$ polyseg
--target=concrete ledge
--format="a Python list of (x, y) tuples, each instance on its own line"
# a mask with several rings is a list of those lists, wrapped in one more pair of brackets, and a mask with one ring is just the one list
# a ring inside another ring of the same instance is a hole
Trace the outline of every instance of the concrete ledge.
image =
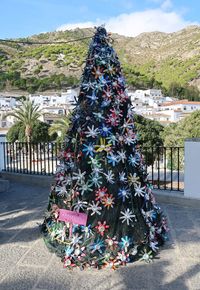
[(8, 191), (10, 184), (9, 180), (0, 179), (0, 192), (4, 192)]
[[(199, 207), (200, 207), (200, 199), (188, 197), (185, 197), (183, 192), (174, 191), (166, 190), (158, 190), (154, 189), (153, 192), (155, 196), (157, 202), (159, 203), (176, 204), (180, 206)], [(1, 172), (1, 176), (7, 180), (0, 179), (1, 180), (6, 182), (8, 182), (4, 184), (9, 184), (9, 180), (11, 183), (12, 181), (32, 185), (36, 185), (45, 188), (49, 189), (54, 180), (53, 176), (37, 175), (24, 174), (7, 172)], [(0, 183), (0, 187), (1, 189), (1, 185)]]
[(6, 179), (12, 182), (12, 181), (16, 182), (25, 183), (23, 184), (37, 185), (43, 187), (49, 188), (53, 182), (53, 176), (37, 175), (25, 174), (17, 173), (5, 172), (1, 172), (1, 176), (5, 179)]
[(157, 202), (159, 203), (176, 204), (180, 206), (195, 207), (200, 207), (200, 199), (189, 197), (184, 196), (184, 194), (183, 192), (164, 190), (158, 190), (154, 189), (153, 192), (155, 196)]

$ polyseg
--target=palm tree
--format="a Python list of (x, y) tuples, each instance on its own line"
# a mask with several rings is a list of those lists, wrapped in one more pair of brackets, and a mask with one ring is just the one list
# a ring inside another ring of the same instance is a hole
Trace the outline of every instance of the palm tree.
[(69, 115), (66, 115), (54, 121), (48, 131), (50, 136), (54, 134), (55, 133), (57, 133), (59, 137), (59, 139), (61, 139), (63, 141), (70, 123), (70, 113), (67, 114)]
[(39, 109), (39, 105), (36, 105), (31, 101), (27, 99), (26, 100), (22, 100), (21, 103), (20, 107), (13, 110), (15, 111), (12, 112), (7, 114), (7, 116), (12, 116), (16, 118), (16, 119), (24, 124), (25, 124), (25, 134), (27, 142), (31, 142), (31, 140), (32, 130), (35, 123), (39, 118), (41, 115), (41, 113)]

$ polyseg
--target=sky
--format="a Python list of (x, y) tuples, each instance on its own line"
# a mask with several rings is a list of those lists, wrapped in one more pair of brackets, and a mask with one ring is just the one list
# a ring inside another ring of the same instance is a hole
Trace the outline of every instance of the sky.
[(25, 37), (40, 33), (60, 30), (73, 29), (77, 27), (93, 27), (97, 25), (105, 24), (105, 26), (109, 31), (128, 36), (135, 36), (143, 32), (155, 31), (170, 32), (175, 32), (189, 25), (200, 25), (199, 18), (200, 4), (199, 0), (118, 0), (0, 0), (1, 13), (0, 22), (0, 38), (10, 38)]

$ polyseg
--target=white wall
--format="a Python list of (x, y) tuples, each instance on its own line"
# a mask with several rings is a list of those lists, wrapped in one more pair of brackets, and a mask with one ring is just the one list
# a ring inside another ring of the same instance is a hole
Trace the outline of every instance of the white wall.
[(184, 195), (188, 197), (191, 197), (200, 199), (200, 138), (194, 138), (190, 139), (186, 139), (185, 144), (185, 164), (184, 183)]
[(69, 104), (70, 106), (70, 102), (74, 101), (74, 97), (77, 97), (77, 91), (72, 89), (70, 89), (66, 92), (61, 93), (61, 95), (38, 95), (40, 96), (34, 95), (29, 95), (30, 100), (34, 101), (34, 103), (39, 105), (42, 107), (51, 106), (49, 107), (56, 106), (67, 105)]

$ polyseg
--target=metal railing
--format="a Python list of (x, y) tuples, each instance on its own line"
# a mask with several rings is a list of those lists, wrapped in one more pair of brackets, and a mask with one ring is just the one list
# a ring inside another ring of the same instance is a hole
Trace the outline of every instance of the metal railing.
[[(4, 161), (3, 171), (37, 175), (52, 175), (56, 172), (56, 167), (59, 162), (57, 155), (63, 146), (63, 143), (35, 143), (17, 142), (13, 143), (7, 142), (1, 142), (1, 146), (3, 146), (3, 156), (0, 156)], [(183, 191), (184, 187), (184, 147), (143, 147), (141, 149), (148, 174), (149, 180), (156, 189), (169, 190), (174, 190)]]
[(143, 154), (147, 172), (148, 172), (148, 179), (156, 189), (167, 190), (173, 190), (184, 191), (184, 147), (145, 147), (140, 149)]
[(58, 163), (58, 159), (57, 157), (62, 145), (61, 143), (37, 143), (17, 142), (13, 143), (9, 142), (2, 142), (3, 150), (4, 167), (4, 171), (11, 172), (28, 174), (43, 175), (52, 175), (55, 173), (56, 167)]

